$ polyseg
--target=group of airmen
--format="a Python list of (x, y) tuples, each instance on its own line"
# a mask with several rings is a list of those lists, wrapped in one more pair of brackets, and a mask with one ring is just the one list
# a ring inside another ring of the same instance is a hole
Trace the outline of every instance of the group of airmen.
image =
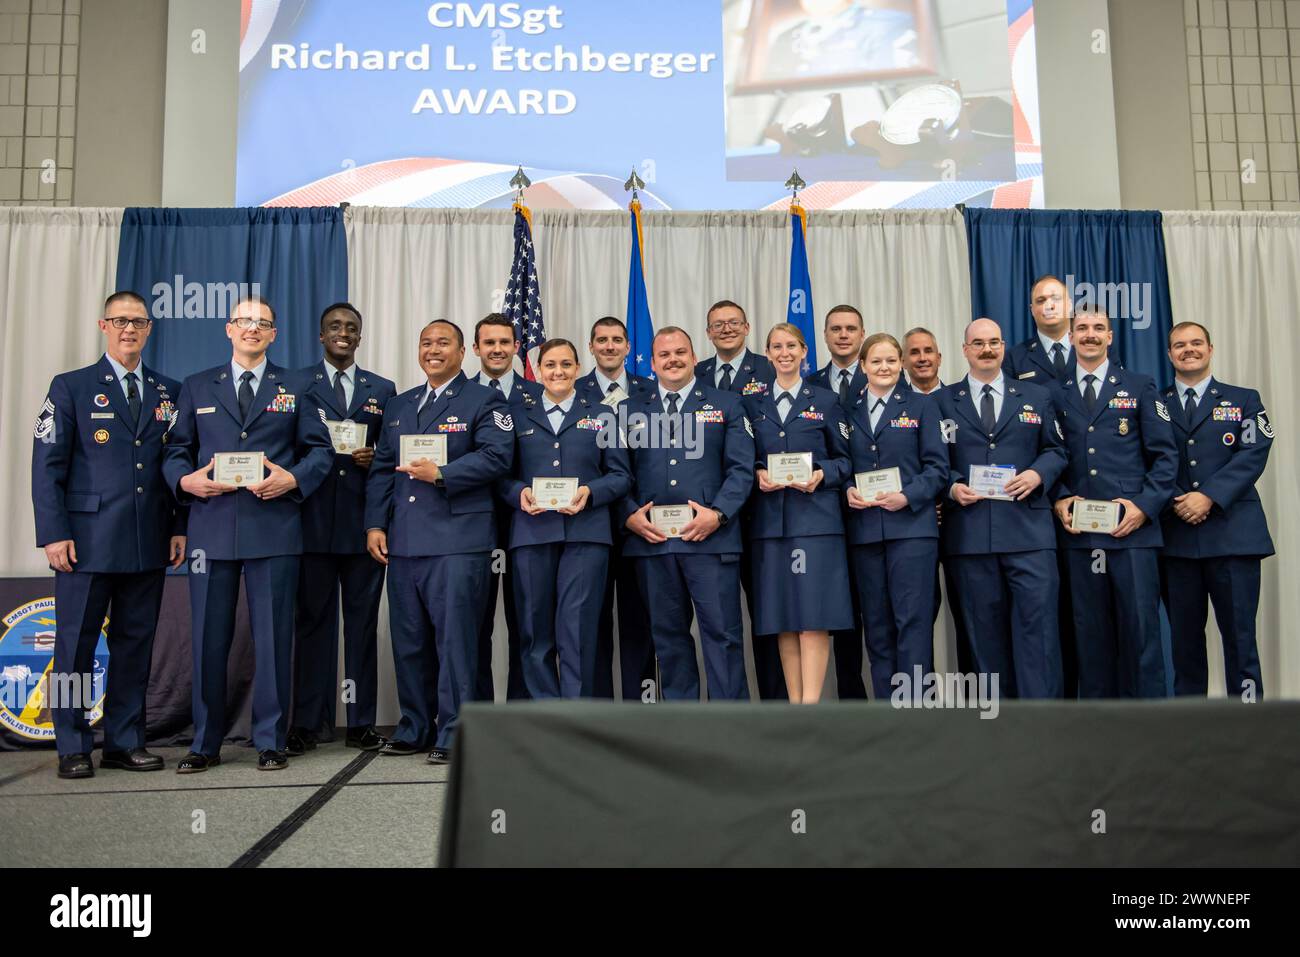
[[(495, 699), (492, 653), (499, 589), (506, 623), (507, 698), (748, 699), (742, 600), (747, 604), (759, 698), (817, 703), (834, 653), (838, 697), (889, 699), (901, 676), (931, 673), (942, 572), (956, 630), (959, 670), (990, 676), (999, 695), (1026, 698), (1152, 697), (1207, 694), (1206, 620), (1211, 602), (1222, 636), (1227, 693), (1251, 702), (1264, 695), (1255, 632), (1262, 558), (1274, 553), (1257, 489), (1274, 433), (1257, 391), (1213, 378), (1210, 330), (1178, 322), (1168, 336), (1173, 388), (1123, 368), (1104, 307), (1070, 302), (1060, 280), (1045, 275), (1029, 293), (1036, 335), (1013, 347), (987, 317), (965, 327), (962, 376), (944, 384), (938, 340), (926, 329), (868, 335), (857, 308), (837, 305), (824, 318), (828, 365), (809, 371), (804, 333), (784, 322), (767, 331), (762, 354), (748, 350), (750, 327), (742, 306), (724, 299), (706, 311), (713, 356), (700, 360), (686, 330), (665, 325), (653, 337), (651, 379), (630, 374), (628, 329), (614, 316), (595, 321), (587, 346), (595, 366), (584, 375), (579, 346), (553, 337), (536, 352), (535, 382), (519, 373), (517, 330), (505, 314), (488, 314), (470, 333), (481, 372), (465, 374), (466, 330), (440, 319), (419, 330), (418, 359), (427, 380), (406, 392), (356, 363), (363, 318), (350, 303), (331, 304), (320, 317), (321, 362), (297, 371), (267, 360), (278, 329), (272, 304), (256, 296), (237, 303), (226, 325), (232, 361), (176, 383), (140, 360), (153, 324), (144, 298), (127, 290), (108, 297), (100, 324), (107, 350), (97, 364), (55, 377), (36, 423), (31, 470), (37, 540), (56, 576), (55, 674), (88, 674), (105, 616), (110, 654), (100, 767), (161, 770), (163, 758), (146, 750), (145, 697), (166, 568), (187, 563), (192, 620), (194, 741), (177, 772), (198, 773), (218, 763), (228, 725), (226, 675), (242, 578), (255, 652), (251, 734), (260, 769), (276, 769), (331, 737), (342, 687), (349, 747), (449, 762), (462, 702)], [(60, 777), (92, 777), (93, 728), (76, 702), (53, 702)], [(386, 586), (400, 722), (387, 738), (376, 731), (378, 614)], [(256, 475), (232, 478), (231, 467), (259, 453)], [(341, 603), (345, 679), (336, 675)], [(1169, 657), (1162, 638), (1161, 601), (1173, 633)]]

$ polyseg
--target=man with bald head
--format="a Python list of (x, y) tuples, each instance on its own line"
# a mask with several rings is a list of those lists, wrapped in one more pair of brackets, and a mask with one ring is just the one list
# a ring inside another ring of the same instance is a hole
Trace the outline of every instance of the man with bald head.
[(1052, 396), (1046, 387), (1012, 380), (1001, 371), (1005, 347), (999, 324), (984, 317), (969, 324), (964, 335), (963, 351), (970, 373), (937, 393), (950, 463), (949, 491), (941, 531), (942, 554), (958, 583), (957, 608), (970, 638), (976, 671), (996, 676), (999, 695), (1029, 698), (1060, 698), (1064, 692), (1056, 613), (1059, 583), (1049, 492), (1067, 463)]

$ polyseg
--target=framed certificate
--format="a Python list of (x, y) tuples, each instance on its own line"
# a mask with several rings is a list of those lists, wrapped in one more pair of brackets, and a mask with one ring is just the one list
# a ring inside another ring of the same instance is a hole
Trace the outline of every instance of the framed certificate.
[(768, 455), (767, 465), (768, 481), (778, 485), (788, 485), (796, 483), (806, 483), (812, 479), (812, 452), (800, 452), (798, 453), (773, 453)]
[(556, 510), (568, 507), (576, 496), (579, 485), (577, 478), (535, 477), (532, 484), (532, 494), (534, 501), (539, 507), (549, 510)]
[(326, 420), (326, 425), (329, 430), (336, 454), (349, 454), (356, 449), (364, 447), (368, 425), (347, 420), (340, 421)]
[(1009, 466), (985, 465), (971, 465), (969, 486), (977, 494), (983, 497), (1006, 501), (1013, 501), (1014, 497), (1006, 494), (1002, 488), (1016, 475), (1016, 468)]
[(447, 465), (447, 436), (443, 434), (409, 434), (400, 436), (400, 466), (410, 466), (415, 460), (428, 459), (440, 467)]
[(855, 473), (855, 480), (858, 493), (864, 500), (874, 501), (879, 493), (891, 494), (902, 490), (901, 475), (898, 466), (861, 473)]
[(693, 509), (688, 505), (672, 505), (670, 506), (652, 506), (650, 510), (650, 521), (661, 533), (670, 538), (681, 538), (682, 528), (693, 518)]
[(1075, 530), (1094, 533), (1109, 534), (1118, 526), (1120, 517), (1120, 506), (1117, 502), (1098, 500), (1081, 499), (1073, 502), (1071, 517), (1071, 528)]
[(264, 452), (248, 452), (216, 453), (212, 477), (217, 483), (239, 487), (244, 487), (261, 481), (264, 477)]

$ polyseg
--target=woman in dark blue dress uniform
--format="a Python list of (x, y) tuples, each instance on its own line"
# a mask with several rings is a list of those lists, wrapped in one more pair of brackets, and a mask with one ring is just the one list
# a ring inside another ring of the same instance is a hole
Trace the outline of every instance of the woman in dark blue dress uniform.
[[(517, 445), (513, 475), (500, 481), (499, 492), (513, 508), (509, 542), (513, 563), (513, 583), (521, 640), (521, 661), (525, 685), (533, 698), (588, 697), (593, 696), (598, 626), (612, 537), (609, 505), (628, 493), (632, 480), (626, 451), (618, 441), (601, 441), (603, 431), (616, 428), (612, 417), (600, 418), (608, 409), (574, 393), (579, 371), (577, 351), (570, 341), (550, 338), (538, 351), (539, 374), (544, 391), (539, 400), (527, 395), (514, 426)], [(561, 507), (535, 501), (531, 487), (536, 477), (576, 478), (577, 494)]]
[[(948, 456), (942, 437), (939, 406), (933, 399), (899, 384), (902, 351), (895, 337), (880, 332), (867, 338), (859, 355), (868, 380), (850, 415), (852, 472), (845, 487), (851, 511), (846, 521), (855, 583), (858, 590), (875, 700), (890, 698), (894, 674), (905, 673), (915, 693), (920, 688), (913, 669), (919, 665), (923, 676), (933, 670), (933, 623), (939, 534), (935, 503), (947, 484)], [(901, 491), (879, 492), (866, 501), (858, 492), (853, 475), (898, 467)]]
[[(800, 329), (783, 322), (768, 332), (766, 353), (776, 372), (776, 381), (766, 393), (744, 398), (755, 436), (757, 489), (749, 507), (749, 541), (753, 553), (754, 635), (776, 635), (790, 702), (815, 704), (820, 698), (830, 652), (830, 631), (852, 628), (853, 618), (839, 495), (844, 482), (850, 478), (849, 429), (834, 392), (808, 384), (801, 376), (808, 349)], [(812, 453), (812, 479), (801, 483), (787, 483), (781, 474), (768, 474), (769, 454)]]

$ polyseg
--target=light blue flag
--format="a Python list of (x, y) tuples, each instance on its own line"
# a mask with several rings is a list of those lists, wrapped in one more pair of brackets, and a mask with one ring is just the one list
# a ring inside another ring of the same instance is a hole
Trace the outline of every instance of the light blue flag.
[(803, 207), (794, 204), (790, 205), (792, 235), (790, 268), (789, 297), (787, 320), (803, 332), (808, 348), (803, 371), (805, 376), (820, 368), (817, 356), (817, 337), (813, 312), (812, 291), (806, 244), (806, 213)]
[(638, 376), (653, 377), (651, 365), (651, 354), (654, 332), (648, 301), (644, 273), (640, 217), (641, 207), (639, 201), (633, 200), (630, 204), (631, 246), (626, 321), (630, 342), (630, 350), (626, 363), (629, 372)]

